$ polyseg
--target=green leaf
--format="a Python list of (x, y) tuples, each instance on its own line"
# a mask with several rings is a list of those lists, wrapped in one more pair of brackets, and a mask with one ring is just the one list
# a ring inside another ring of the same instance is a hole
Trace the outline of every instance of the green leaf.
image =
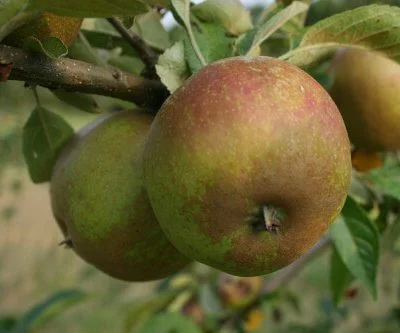
[(57, 59), (64, 56), (68, 55), (68, 49), (65, 45), (59, 38), (55, 37), (49, 37), (41, 41), (33, 36), (31, 36), (24, 41), (24, 48), (37, 52), (45, 54), (48, 58)]
[(64, 290), (56, 293), (48, 298), (44, 301), (36, 305), (29, 310), (23, 316), (21, 319), (19, 319), (16, 325), (12, 331), (12, 333), (25, 333), (31, 331), (32, 328), (42, 324), (52, 318), (53, 318), (69, 309), (69, 308), (86, 299), (87, 299), (87, 295), (77, 290)]
[(372, 5), (361, 7), (332, 16), (317, 23), (308, 29), (297, 48), (279, 57), (301, 67), (306, 67), (329, 55), (340, 47), (356, 47), (378, 51), (395, 60), (400, 62), (400, 8), (383, 5)]
[(221, 301), (217, 294), (215, 290), (213, 290), (212, 286), (210, 283), (206, 283), (201, 285), (199, 292), (199, 299), (200, 303), (206, 312), (210, 314), (219, 314), (221, 313), (223, 309)]
[(247, 54), (251, 54), (255, 48), (259, 47), (262, 43), (276, 31), (285, 24), (293, 18), (301, 13), (306, 12), (309, 6), (302, 2), (298, 1), (294, 1), (293, 3), (279, 12), (259, 27), (257, 29), (256, 33), (255, 33), (253, 42), (250, 48), (247, 52)]
[(239, 0), (207, 0), (191, 8), (192, 12), (195, 16), (204, 21), (218, 23), (224, 26), (227, 31), (234, 35), (238, 35), (244, 33), (253, 27), (250, 14), (250, 13)]
[[(233, 39), (226, 36), (225, 29), (220, 25), (213, 23), (198, 23), (193, 31), (199, 47), (207, 64), (220, 59), (223, 59), (232, 55), (233, 53)], [(203, 65), (197, 56), (192, 44), (188, 38), (184, 39), (185, 51), (185, 56), (192, 74), (203, 67)]]
[(353, 280), (353, 276), (352, 275), (343, 262), (340, 256), (334, 247), (332, 254), (331, 261), (331, 270), (330, 274), (331, 290), (333, 295), (333, 299), (336, 305), (338, 305), (342, 298), (347, 288)]
[(166, 312), (167, 313), (162, 313), (151, 316), (142, 328), (141, 333), (172, 333), (170, 332), (179, 333), (200, 333), (202, 332), (200, 328), (196, 326), (196, 324), (189, 319), (178, 313)]
[(313, 67), (308, 70), (308, 74), (309, 74), (322, 85), (325, 89), (325, 90), (330, 91), (332, 87), (333, 83), (333, 76), (330, 72), (331, 66), (331, 61), (327, 61), (322, 63), (318, 66)]
[(174, 290), (169, 289), (163, 292), (160, 292), (153, 296), (151, 299), (143, 301), (139, 301), (128, 309), (128, 310), (124, 325), (124, 332), (127, 333), (133, 332), (133, 331), (143, 325), (146, 320), (153, 314), (158, 311), (166, 307), (176, 296), (180, 289)]
[(32, 181), (35, 183), (45, 182), (51, 179), (52, 170), (58, 154), (66, 142), (73, 136), (74, 132), (73, 128), (61, 117), (39, 106), (34, 109), (24, 127), (23, 132), (23, 151), (24, 155)]
[(299, 314), (301, 313), (300, 298), (301, 296), (293, 292), (288, 289), (285, 289), (281, 291), (280, 296), (283, 300), (287, 302), (296, 313)]
[(100, 57), (96, 49), (93, 48), (87, 39), (85, 35), (80, 31), (78, 37), (74, 42), (69, 48), (68, 55), (69, 58), (80, 60), (93, 64), (100, 66), (104, 66), (107, 62), (102, 58)]
[(366, 177), (372, 184), (375, 187), (382, 193), (397, 199), (400, 200), (400, 162), (395, 160), (386, 163), (382, 168), (371, 171)]
[(11, 329), (15, 326), (17, 322), (17, 318), (10, 316), (1, 316), (0, 319), (0, 333), (7, 333), (11, 332)]
[(122, 70), (129, 73), (136, 75), (140, 75), (144, 69), (146, 67), (145, 66), (141, 60), (135, 57), (125, 56), (118, 53), (113, 53), (113, 52), (109, 54), (108, 62), (109, 64)]
[(102, 111), (96, 101), (91, 95), (73, 92), (68, 92), (62, 89), (56, 89), (51, 91), (58, 99), (67, 104), (77, 108), (85, 112), (97, 114), (102, 112)]
[(205, 66), (207, 63), (203, 56), (201, 49), (200, 49), (195, 36), (193, 33), (191, 24), (190, 19), (190, 0), (170, 0), (173, 7), (174, 12), (183, 23), (187, 32), (193, 50), (195, 55), (198, 59), (201, 66)]
[(365, 181), (362, 181), (362, 179), (358, 177), (352, 177), (350, 185), (348, 192), (354, 200), (358, 203), (362, 205), (368, 204), (373, 199), (374, 195), (370, 188), (366, 185)]
[(150, 46), (158, 50), (163, 51), (172, 46), (170, 40), (169, 33), (165, 29), (161, 23), (161, 15), (155, 11), (151, 11), (145, 14), (136, 16), (135, 21), (133, 28), (146, 43)]
[(345, 0), (319, 0), (317, 1), (313, 1), (307, 14), (306, 24), (311, 25), (321, 20), (338, 13), (358, 7), (363, 6), (370, 5), (378, 2), (384, 4), (393, 5), (400, 4), (400, 0), (383, 0), (379, 1), (375, 0), (351, 0), (353, 1)]
[(29, 4), (29, 0), (0, 0), (0, 42), (9, 34), (16, 29), (38, 16), (41, 13), (38, 11), (33, 9), (29, 11), (26, 10)]
[(31, 0), (32, 7), (43, 10), (52, 12), (59, 15), (64, 16), (87, 17), (100, 17), (123, 16), (134, 16), (142, 13), (147, 12), (148, 8), (146, 4), (137, 0), (114, 0), (110, 1), (106, 0)]
[(376, 298), (376, 278), (379, 254), (379, 233), (368, 217), (365, 211), (350, 197), (348, 197), (342, 211), (342, 216), (332, 225), (331, 230), (332, 238), (335, 246), (342, 260), (354, 277), (358, 279), (367, 286), (374, 298)]
[[(116, 36), (107, 32), (95, 29), (91, 30), (82, 29), (81, 31), (86, 38), (90, 45), (95, 48), (103, 49), (108, 50), (112, 50), (117, 48), (121, 48), (121, 54), (126, 55), (133, 56), (137, 56), (137, 53), (133, 49), (131, 45), (124, 39), (120, 36)], [(76, 40), (72, 47), (77, 43)], [(70, 50), (71, 55), (72, 50)]]
[(165, 51), (159, 58), (156, 68), (157, 73), (160, 78), (162, 83), (166, 86), (171, 94), (182, 85), (185, 80), (189, 75), (187, 65), (185, 59), (184, 43), (182, 41), (176, 43), (170, 48)]

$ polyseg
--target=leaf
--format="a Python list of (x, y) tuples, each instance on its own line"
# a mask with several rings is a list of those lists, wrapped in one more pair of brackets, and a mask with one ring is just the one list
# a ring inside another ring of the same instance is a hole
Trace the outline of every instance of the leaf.
[(72, 306), (86, 299), (87, 299), (87, 295), (77, 290), (64, 290), (56, 293), (48, 298), (44, 301), (36, 305), (26, 312), (21, 319), (19, 319), (16, 325), (12, 331), (12, 333), (25, 333), (30, 331), (34, 326), (38, 325), (39, 321), (42, 323), (46, 320), (46, 321), (53, 317), (54, 317), (67, 310)]
[(352, 177), (348, 193), (352, 198), (354, 200), (359, 204), (362, 205), (366, 205), (374, 199), (374, 195), (370, 188), (359, 177)]
[(144, 2), (136, 0), (115, 0), (111, 1), (107, 0), (31, 0), (31, 6), (34, 8), (52, 12), (59, 15), (63, 16), (86, 17), (100, 17), (123, 16), (135, 16), (135, 15), (147, 12), (148, 8)]
[(169, 34), (165, 29), (161, 23), (161, 15), (155, 11), (151, 11), (145, 14), (136, 16), (135, 19), (135, 23), (133, 28), (146, 43), (150, 46), (158, 50), (163, 51), (172, 46), (170, 41)]
[[(225, 29), (220, 25), (213, 23), (198, 23), (193, 31), (195, 37), (203, 55), (206, 63), (210, 63), (220, 59), (223, 59), (232, 55), (233, 53), (233, 39), (226, 36)], [(185, 51), (185, 57), (192, 73), (196, 72), (203, 67), (203, 65), (197, 56), (192, 44), (188, 38), (184, 39)]]
[(371, 5), (361, 7), (332, 16), (320, 21), (308, 29), (304, 35), (298, 47), (282, 56), (280, 58), (301, 67), (306, 67), (319, 60), (329, 55), (340, 47), (359, 47), (371, 50), (376, 50), (400, 62), (400, 8), (383, 5)]
[(142, 1), (150, 6), (156, 6), (156, 5), (166, 8), (168, 6), (169, 2), (169, 0), (142, 0)]
[(288, 289), (280, 292), (280, 297), (287, 302), (288, 302), (288, 305), (290, 305), (292, 309), (296, 311), (296, 313), (300, 314), (301, 313), (300, 300), (298, 295)]
[(150, 299), (145, 301), (141, 301), (135, 304), (130, 308), (128, 310), (124, 325), (124, 332), (127, 333), (134, 331), (139, 327), (143, 325), (146, 320), (154, 313), (167, 306), (175, 297), (177, 293), (180, 289), (176, 290), (167, 290), (163, 292), (158, 293)]
[(212, 314), (217, 314), (221, 313), (223, 309), (222, 306), (221, 301), (217, 294), (213, 289), (210, 283), (205, 283), (207, 284), (202, 284), (199, 291), (199, 301), (202, 306), (207, 313)]
[(294, 1), (293, 3), (279, 12), (270, 19), (260, 26), (257, 30), (255, 34), (253, 42), (250, 48), (247, 52), (247, 54), (251, 54), (254, 49), (258, 47), (269, 37), (276, 31), (286, 23), (296, 16), (308, 10), (309, 5), (299, 1)]
[(27, 11), (26, 9), (29, 3), (29, 0), (0, 0), (0, 42), (9, 34), (13, 31), (32, 19), (39, 15), (39, 13), (37, 10)]
[(166, 312), (151, 316), (141, 329), (140, 333), (172, 333), (170, 332), (179, 333), (200, 333), (202, 332), (200, 328), (196, 326), (196, 324), (189, 319), (178, 313)]
[(205, 66), (207, 63), (203, 56), (196, 39), (193, 33), (190, 20), (190, 0), (170, 0), (174, 11), (179, 18), (183, 23), (186, 29), (192, 47), (197, 58), (201, 65), (201, 66)]
[(62, 89), (55, 89), (51, 91), (58, 99), (67, 104), (77, 108), (85, 112), (97, 114), (102, 112), (102, 111), (96, 101), (91, 95), (73, 92), (68, 92)]
[(31, 36), (24, 41), (24, 48), (33, 51), (41, 53), (52, 59), (57, 59), (64, 56), (68, 55), (68, 49), (65, 45), (59, 38), (55, 37), (49, 37), (41, 41), (33, 36)]
[[(307, 14), (306, 24), (311, 25), (325, 18), (344, 11), (353, 9), (357, 7), (374, 4), (378, 0), (355, 0), (351, 1), (347, 0), (319, 0), (317, 1), (313, 1)], [(383, 0), (382, 3), (389, 4), (393, 4), (400, 2), (397, 0)]]
[(74, 132), (73, 128), (61, 117), (39, 106), (34, 109), (24, 127), (22, 142), (24, 155), (32, 181), (35, 183), (45, 182), (51, 179), (52, 170), (58, 154), (66, 142), (73, 136)]
[(204, 21), (218, 23), (222, 25), (233, 35), (239, 35), (247, 31), (252, 28), (250, 13), (239, 0), (207, 0), (197, 5), (196, 5), (191, 8), (193, 14), (200, 19)]
[(358, 279), (367, 286), (374, 298), (376, 298), (376, 278), (379, 254), (379, 235), (377, 230), (367, 216), (366, 212), (350, 197), (348, 197), (342, 211), (342, 216), (332, 225), (331, 230), (332, 238), (336, 249), (342, 260), (354, 277)]
[(125, 56), (119, 54), (111, 53), (110, 54), (108, 59), (108, 63), (113, 66), (118, 68), (126, 72), (139, 76), (142, 72), (144, 70), (145, 66), (141, 60), (135, 57)]
[(190, 26), (190, 0), (171, 0), (172, 8), (173, 12), (177, 17), (178, 22), (184, 26), (185, 28), (189, 28)]
[(331, 290), (333, 295), (333, 299), (336, 305), (338, 305), (342, 298), (347, 288), (354, 278), (343, 262), (340, 256), (334, 247), (331, 258), (331, 270), (330, 274)]
[(16, 318), (12, 316), (1, 316), (0, 319), (0, 333), (6, 333), (11, 332), (11, 329), (15, 326), (17, 322), (17, 318)]
[(165, 51), (159, 58), (156, 68), (157, 73), (160, 78), (162, 83), (166, 86), (171, 94), (182, 85), (185, 80), (189, 75), (187, 65), (185, 59), (184, 43), (182, 41), (176, 43), (170, 48)]
[(99, 56), (98, 51), (94, 49), (85, 36), (82, 31), (78, 33), (78, 37), (75, 41), (69, 48), (68, 54), (69, 58), (80, 60), (93, 64), (100, 66), (105, 66), (106, 62), (104, 59)]
[(395, 160), (385, 163), (384, 167), (370, 172), (367, 176), (367, 178), (372, 184), (375, 187), (382, 193), (397, 199), (400, 200), (400, 162)]
[[(120, 36), (116, 36), (113, 34), (95, 29), (91, 30), (81, 29), (83, 34), (92, 47), (102, 49), (108, 50), (112, 50), (116, 48), (121, 48), (121, 54), (125, 55), (136, 56), (137, 54), (129, 43), (124, 39)], [(75, 42), (72, 47), (77, 43)]]

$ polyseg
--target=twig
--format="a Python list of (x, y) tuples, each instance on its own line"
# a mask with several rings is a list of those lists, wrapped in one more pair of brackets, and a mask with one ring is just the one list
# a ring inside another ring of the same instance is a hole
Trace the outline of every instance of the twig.
[(150, 78), (157, 78), (155, 67), (158, 59), (158, 55), (151, 47), (146, 44), (144, 40), (134, 32), (124, 27), (124, 26), (117, 18), (112, 17), (107, 19), (109, 22), (121, 35), (135, 50), (140, 58), (146, 66), (146, 76)]
[(265, 295), (265, 293), (269, 293), (278, 289), (283, 285), (287, 283), (295, 277), (307, 264), (326, 250), (331, 246), (332, 242), (331, 238), (327, 236), (323, 238), (316, 244), (306, 253), (297, 260), (290, 265), (280, 271), (274, 275), (272, 279), (268, 280), (264, 286), (262, 291)]
[(151, 80), (140, 77), (124, 72), (112, 67), (102, 67), (89, 64), (81, 61), (64, 58), (53, 60), (40, 54), (29, 53), (19, 49), (0, 44), (0, 65), (12, 64), (12, 70), (9, 79), (23, 81), (52, 89), (61, 88), (67, 91), (84, 93), (107, 96), (133, 102), (139, 106), (145, 106), (158, 108), (165, 100), (169, 94), (167, 90), (158, 80)]
[[(262, 289), (260, 296), (269, 294), (277, 290), (284, 285), (291, 281), (306, 265), (308, 263), (320, 255), (332, 245), (332, 241), (330, 237), (325, 236), (306, 253), (301, 257), (290, 265), (286, 267), (278, 272), (269, 280), (267, 280)], [(233, 314), (229, 313), (223, 317), (219, 319), (220, 326), (224, 325), (232, 320), (236, 320), (239, 318), (243, 318), (248, 313), (256, 306), (260, 303), (260, 297), (257, 297), (254, 301), (249, 304), (244, 308), (240, 309), (239, 312)]]

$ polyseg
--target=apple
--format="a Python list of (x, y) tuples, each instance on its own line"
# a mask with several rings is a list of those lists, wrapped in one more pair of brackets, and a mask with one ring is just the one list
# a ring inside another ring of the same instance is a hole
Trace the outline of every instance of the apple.
[(165, 237), (153, 213), (144, 187), (142, 161), (144, 142), (152, 121), (153, 117), (143, 112), (133, 111), (123, 111), (95, 120), (80, 130), (61, 152), (53, 171), (50, 190), (53, 213), (60, 226), (65, 238), (64, 244), (70, 247), (86, 261), (112, 277), (130, 281), (145, 281), (163, 278), (180, 270), (190, 261), (178, 252)]
[(268, 57), (234, 57), (215, 62), (199, 70), (168, 98), (155, 118), (147, 138), (144, 151), (144, 178), (150, 201), (161, 227), (172, 244), (187, 257), (237, 276), (255, 276), (269, 273), (288, 265), (308, 250), (330, 226), (343, 206), (351, 176), (351, 159), (349, 138), (341, 115), (328, 93), (311, 77), (301, 69), (286, 62)]
[(368, 152), (374, 152), (396, 150), (400, 149), (400, 65), (394, 61), (384, 56), (374, 52), (355, 49), (347, 49), (337, 52), (332, 62), (332, 70), (334, 81), (330, 93), (341, 113), (345, 122), (350, 138), (356, 149)]

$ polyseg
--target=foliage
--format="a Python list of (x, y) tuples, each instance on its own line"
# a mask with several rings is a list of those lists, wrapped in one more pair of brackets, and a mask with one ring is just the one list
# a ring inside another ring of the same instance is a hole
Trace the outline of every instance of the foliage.
[[(106, 0), (53, 1), (47, 0), (14, 1), (0, 0), (0, 43), (8, 34), (43, 11), (48, 11), (61, 15), (85, 18), (79, 37), (69, 49), (59, 39), (54, 37), (42, 43), (34, 40), (25, 47), (52, 59), (75, 59), (104, 68), (110, 66), (137, 76), (153, 71), (171, 94), (193, 74), (207, 64), (232, 56), (249, 56), (260, 55), (277, 57), (305, 69), (328, 90), (331, 82), (329, 70), (331, 57), (336, 50), (343, 47), (375, 50), (399, 62), (400, 32), (400, 10), (398, 1), (279, 1), (252, 13), (233, 0), (230, 8), (221, 2), (210, 0), (193, 7), (189, 0), (156, 1)], [(377, 276), (381, 258), (386, 251), (399, 255), (400, 217), (400, 165), (398, 152), (384, 152), (383, 165), (372, 163), (376, 169), (353, 172), (353, 180), (345, 206), (329, 233), (332, 244), (330, 267), (330, 285), (332, 297), (321, 302), (320, 307), (324, 313), (320, 321), (310, 324), (295, 324), (286, 328), (288, 332), (325, 332), (333, 329), (338, 319), (346, 317), (348, 308), (339, 306), (351, 297), (351, 286), (358, 283), (364, 285), (374, 298), (378, 298)], [(291, 311), (298, 311), (301, 292), (291, 293), (285, 288), (279, 288), (268, 294), (262, 293), (250, 304), (233, 309), (222, 304), (218, 286), (218, 272), (194, 265), (183, 274), (163, 281), (155, 295), (132, 305), (126, 312), (125, 332), (215, 332), (244, 332), (260, 329), (264, 325), (266, 313), (279, 324), (282, 306), (291, 307)], [(11, 112), (5, 99), (10, 82), (0, 82), (0, 174), (9, 167), (20, 167), (22, 162), (16, 153), (22, 146), (26, 164), (33, 182), (47, 182), (50, 178), (54, 163), (61, 149), (74, 133), (74, 129), (56, 110), (64, 103), (77, 110), (95, 114), (125, 107), (107, 96), (99, 103), (99, 97), (82, 90), (71, 91), (49, 85), (58, 102), (47, 105), (46, 92), (38, 88), (38, 95), (30, 100), (31, 112), (29, 116), (16, 110)], [(85, 294), (75, 290), (59, 292), (29, 310), (19, 318), (0, 317), (0, 332), (24, 332), (38, 327), (86, 298)], [(152, 50), (156, 65), (151, 69), (139, 48), (132, 47), (132, 41), (124, 38), (106, 21), (106, 17), (119, 17), (121, 22)], [(395, 327), (399, 322), (399, 299), (387, 319), (387, 327)], [(178, 24), (174, 29), (165, 29), (162, 19), (167, 10), (172, 12)], [(15, 214), (15, 206), (1, 207), (1, 219), (8, 220)], [(0, 53), (0, 81), (6, 81), (6, 77), (1, 70), (5, 64)], [(16, 181), (9, 187), (19, 191), (20, 186)], [(35, 81), (27, 80), (27, 84), (35, 88)], [(156, 4), (166, 9), (152, 8)], [(364, 322), (362, 326), (367, 328), (370, 323)]]

